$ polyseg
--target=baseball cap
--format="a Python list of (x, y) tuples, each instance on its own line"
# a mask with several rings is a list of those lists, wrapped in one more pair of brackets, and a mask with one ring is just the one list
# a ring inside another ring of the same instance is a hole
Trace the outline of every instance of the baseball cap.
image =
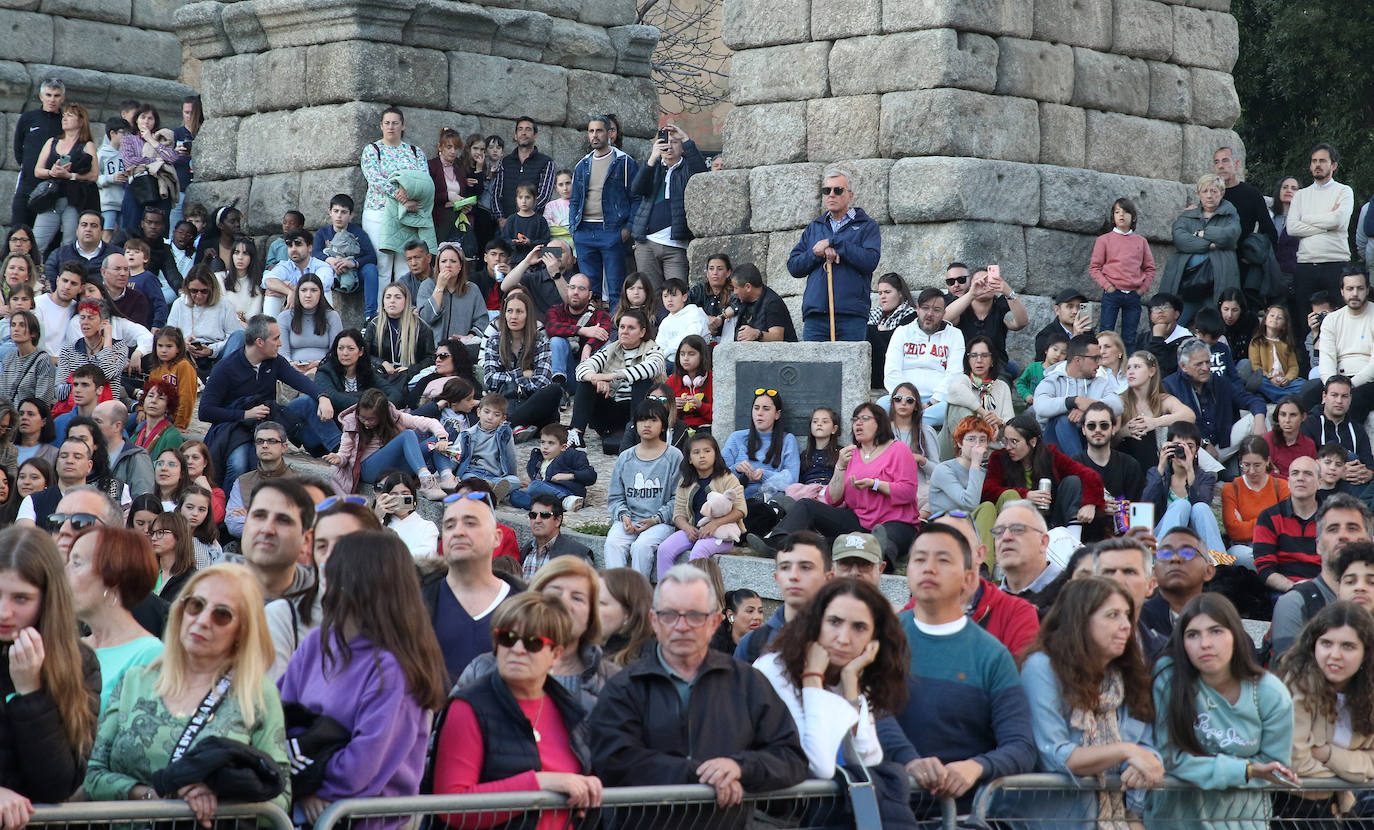
[(861, 559), (867, 562), (875, 564), (882, 561), (882, 555), (881, 548), (876, 538), (872, 534), (855, 532), (842, 534), (835, 540), (832, 550), (832, 561), (838, 561), (844, 559)]
[(1054, 301), (1057, 305), (1073, 301), (1085, 302), (1089, 299), (1081, 292), (1071, 288), (1062, 290), (1055, 296)]

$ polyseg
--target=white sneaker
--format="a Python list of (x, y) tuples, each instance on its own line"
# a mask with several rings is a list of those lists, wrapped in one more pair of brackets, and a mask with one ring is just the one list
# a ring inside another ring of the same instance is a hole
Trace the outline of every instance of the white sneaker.
[(584, 505), (584, 498), (577, 496), (571, 495), (563, 499), (562, 504), (565, 513), (579, 511)]
[(438, 482), (436, 476), (432, 473), (427, 473), (419, 477), (420, 490), (419, 495), (429, 500), (442, 502), (444, 498), (448, 495), (443, 489), (438, 486)]
[(585, 447), (581, 431), (577, 429), (569, 429), (568, 434), (568, 447), (572, 449), (584, 449)]

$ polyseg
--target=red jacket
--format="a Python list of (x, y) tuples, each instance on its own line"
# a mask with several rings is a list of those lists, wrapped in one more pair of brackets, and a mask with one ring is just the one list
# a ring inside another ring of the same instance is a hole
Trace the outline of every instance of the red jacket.
[[(976, 605), (969, 614), (971, 620), (985, 629), (1007, 648), (1019, 665), (1023, 653), (1037, 637), (1040, 623), (1037, 611), (1030, 602), (1002, 591), (991, 581), (980, 577), (981, 594)], [(904, 606), (903, 611), (912, 609), (915, 604), (914, 597)]]
[(687, 389), (680, 374), (674, 373), (668, 377), (666, 383), (673, 391), (675, 397), (685, 394), (702, 394), (703, 398), (699, 405), (691, 411), (679, 411), (679, 419), (690, 427), (710, 426), (712, 419), (712, 389), (713, 379), (712, 374), (708, 372), (702, 385), (691, 389)]
[[(1077, 476), (1082, 486), (1082, 505), (1094, 505), (1100, 510), (1105, 509), (1104, 486), (1098, 473), (1065, 455), (1052, 445), (1046, 445), (1052, 455), (1053, 481), (1057, 482), (1069, 476)], [(1024, 486), (1008, 487), (1004, 483), (1008, 466), (1012, 463), (1005, 449), (998, 449), (992, 453), (989, 459), (981, 500), (994, 503), (1008, 489), (1015, 490), (1023, 499), (1030, 489)]]

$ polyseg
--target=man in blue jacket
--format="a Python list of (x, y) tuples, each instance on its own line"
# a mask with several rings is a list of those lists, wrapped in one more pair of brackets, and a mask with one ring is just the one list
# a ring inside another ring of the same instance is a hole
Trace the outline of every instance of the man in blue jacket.
[(630, 240), (630, 222), (640, 199), (632, 193), (631, 186), (638, 174), (638, 163), (609, 142), (606, 116), (596, 116), (589, 120), (587, 128), (588, 141), (592, 149), (575, 167), (568, 222), (578, 257), (579, 270), (590, 278), (593, 291), (606, 299), (609, 308), (615, 308), (625, 276), (625, 246)]
[[(1209, 346), (1200, 339), (1190, 338), (1178, 346), (1178, 371), (1163, 380), (1164, 389), (1194, 411), (1197, 425), (1202, 437), (1202, 448), (1223, 464), (1236, 452), (1240, 439), (1251, 433), (1257, 424), (1263, 426), (1267, 406), (1263, 399), (1249, 392), (1241, 385), (1227, 378), (1214, 375), (1210, 369), (1211, 355)], [(1243, 410), (1248, 410), (1258, 421), (1242, 417)]]
[(788, 259), (788, 270), (794, 278), (808, 278), (803, 300), (803, 341), (830, 341), (830, 298), (826, 272), (827, 262), (833, 273), (833, 294), (836, 341), (862, 341), (866, 338), (872, 277), (881, 255), (879, 227), (862, 209), (851, 207), (854, 196), (849, 175), (838, 168), (824, 173), (821, 191), (824, 213), (806, 227)]

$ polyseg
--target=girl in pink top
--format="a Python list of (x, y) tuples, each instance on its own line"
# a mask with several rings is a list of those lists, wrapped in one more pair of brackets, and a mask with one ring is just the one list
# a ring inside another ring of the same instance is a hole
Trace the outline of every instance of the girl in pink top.
[(1115, 330), (1118, 313), (1121, 317), (1122, 329), (1121, 334), (1128, 354), (1134, 351), (1140, 315), (1141, 296), (1153, 283), (1156, 268), (1147, 241), (1135, 232), (1139, 212), (1130, 199), (1120, 198), (1113, 202), (1108, 230), (1096, 239), (1089, 266), (1090, 274), (1103, 290), (1100, 330), (1106, 331)]
[(887, 412), (873, 403), (864, 403), (855, 408), (852, 417), (853, 445), (841, 449), (827, 492), (829, 504), (811, 499), (800, 499), (775, 529), (770, 542), (802, 529), (813, 529), (828, 537), (863, 530), (876, 535), (891, 570), (910, 547), (919, 521), (917, 465), (909, 446), (896, 439)]

